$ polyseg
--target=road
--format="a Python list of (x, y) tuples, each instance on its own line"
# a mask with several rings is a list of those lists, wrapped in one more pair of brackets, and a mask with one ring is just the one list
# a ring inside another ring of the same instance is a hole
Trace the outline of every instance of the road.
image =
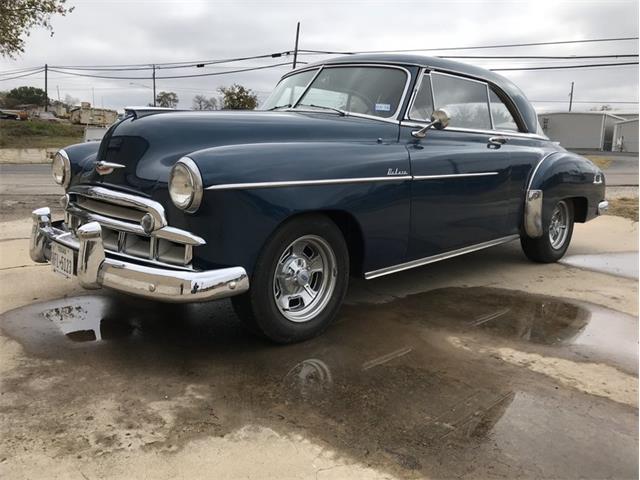
[(0, 166), (0, 195), (52, 195), (64, 193), (64, 190), (53, 182), (51, 175), (51, 168), (49, 164), (4, 164)]
[(605, 170), (605, 175), (607, 186), (638, 186), (639, 164), (639, 159), (637, 154), (633, 155), (612, 155), (598, 154), (612, 160), (610, 165)]

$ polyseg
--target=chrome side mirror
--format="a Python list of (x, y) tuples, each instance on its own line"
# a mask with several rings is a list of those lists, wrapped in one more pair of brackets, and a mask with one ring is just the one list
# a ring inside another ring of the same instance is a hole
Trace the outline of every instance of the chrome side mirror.
[(418, 138), (424, 138), (428, 129), (433, 128), (440, 130), (445, 129), (448, 125), (450, 120), (450, 116), (447, 110), (443, 109), (438, 109), (432, 113), (431, 118), (431, 122), (429, 123), (419, 130), (412, 132), (412, 136)]

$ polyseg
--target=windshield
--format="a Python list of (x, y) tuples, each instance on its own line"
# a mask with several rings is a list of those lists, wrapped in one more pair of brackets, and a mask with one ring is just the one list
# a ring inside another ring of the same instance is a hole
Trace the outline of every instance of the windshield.
[(272, 110), (281, 107), (290, 107), (296, 103), (300, 95), (302, 94), (313, 77), (317, 73), (317, 69), (306, 71), (286, 77), (279, 83), (271, 94), (259, 109), (264, 110)]
[[(278, 86), (262, 107), (263, 110), (272, 109), (278, 106), (287, 106), (294, 105), (298, 109), (316, 108), (328, 111), (332, 110), (369, 115), (384, 118), (389, 118), (395, 115), (399, 107), (407, 80), (407, 73), (402, 69), (382, 67), (332, 67), (324, 67), (317, 76), (313, 78), (317, 71), (305, 72), (287, 77)], [(308, 89), (304, 88), (312, 78), (313, 80)], [(296, 98), (303, 94), (301, 98)]]

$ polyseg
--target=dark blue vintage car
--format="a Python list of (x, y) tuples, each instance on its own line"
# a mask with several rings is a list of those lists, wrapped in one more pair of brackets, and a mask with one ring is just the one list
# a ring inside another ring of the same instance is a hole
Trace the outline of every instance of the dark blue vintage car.
[(110, 129), (100, 143), (75, 144), (58, 152), (53, 163), (53, 178), (65, 188), (63, 221), (52, 222), (49, 208), (35, 210), (30, 252), (35, 262), (51, 262), (55, 271), (78, 278), (84, 288), (106, 287), (159, 301), (196, 302), (231, 297), (236, 311), (250, 329), (280, 343), (309, 339), (327, 327), (340, 309), (351, 273), (371, 279), (518, 239), (527, 257), (536, 262), (556, 262), (567, 251), (575, 222), (586, 222), (606, 210), (604, 175), (591, 162), (554, 144), (541, 133), (534, 108), (517, 87), (501, 76), (479, 68), (441, 59), (406, 55), (346, 56), (299, 69), (285, 75), (259, 111), (187, 112), (134, 109)]

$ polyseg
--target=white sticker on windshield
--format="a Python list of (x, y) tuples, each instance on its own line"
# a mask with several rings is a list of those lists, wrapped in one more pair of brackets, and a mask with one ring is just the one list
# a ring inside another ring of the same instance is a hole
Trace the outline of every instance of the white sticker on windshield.
[(391, 105), (386, 103), (376, 103), (375, 106), (375, 111), (383, 111), (387, 112), (391, 111)]

